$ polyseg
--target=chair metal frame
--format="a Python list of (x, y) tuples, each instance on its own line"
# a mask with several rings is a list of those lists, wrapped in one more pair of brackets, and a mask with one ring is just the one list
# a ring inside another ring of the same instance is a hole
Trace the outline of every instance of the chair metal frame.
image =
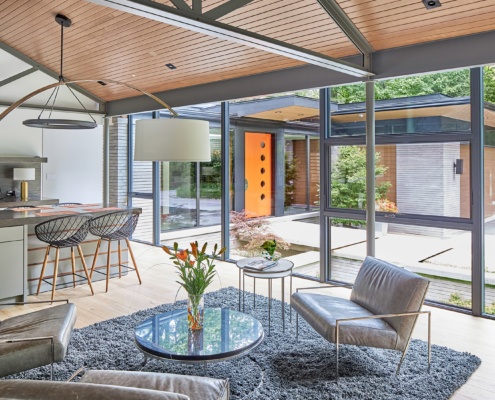
[[(378, 319), (394, 317), (409, 316), (417, 316), (427, 314), (428, 316), (428, 337), (427, 341), (428, 351), (427, 355), (428, 361), (428, 372), (430, 372), (431, 362), (431, 311), (418, 311), (416, 312), (409, 312), (389, 314), (374, 315), (368, 316), (336, 319), (335, 333), (336, 357), (336, 380), (339, 376), (339, 338), (340, 332), (339, 328), (342, 323), (353, 321), (372, 319)], [(410, 335), (409, 335), (405, 349), (402, 353), (395, 375), (398, 376), (400, 371), (401, 366), (404, 360), (411, 341), (413, 331), (417, 321), (417, 317), (412, 327)], [(345, 288), (352, 289), (353, 285), (349, 284), (343, 284), (341, 285), (327, 285), (316, 287), (311, 287), (297, 288), (296, 293), (302, 290), (308, 290), (330, 288)], [(298, 339), (299, 315), (296, 311), (296, 342)]]
[[(88, 271), (83, 252), (80, 244), (86, 237), (89, 231), (89, 225), (92, 215), (88, 214), (78, 214), (59, 217), (41, 223), (35, 226), (35, 233), (39, 240), (48, 244), (45, 254), (36, 294), (39, 295), (42, 281), (49, 283), (44, 277), (49, 255), (52, 247), (56, 249), (54, 270), (52, 280), (52, 294), (51, 299), (53, 300), (57, 284), (56, 284), (58, 272), (60, 248), (70, 247), (71, 251), (71, 259), (73, 283), (73, 287), (76, 287), (75, 275), (84, 279), (84, 277), (76, 274), (75, 267), (75, 260), (74, 247), (77, 247), (85, 275), (92, 294), (94, 296), (94, 291), (91, 282), (91, 276)], [(70, 221), (84, 220), (84, 222), (74, 228), (68, 225), (56, 226), (65, 220)], [(50, 231), (43, 231), (52, 224), (58, 229)], [(54, 232), (59, 235), (53, 236)], [(71, 231), (71, 234), (66, 233)]]
[[(53, 336), (44, 336), (40, 337), (35, 337), (19, 339), (0, 339), (0, 344), (6, 344), (22, 342), (31, 341), (37, 341), (50, 340), (51, 351), (50, 374), (50, 380), (54, 381), (53, 380), (53, 372), (54, 374), (53, 366), (55, 358), (55, 345)], [(20, 302), (8, 303), (1, 303), (2, 306), (9, 305), (19, 305), (34, 304), (45, 303), (62, 302), (69, 303), (68, 298), (63, 300), (39, 301)]]
[[(121, 210), (108, 213), (95, 217), (90, 221), (89, 230), (92, 234), (99, 237), (93, 260), (93, 262), (90, 273), (90, 278), (92, 278), (94, 272), (102, 273), (96, 267), (97, 260), (102, 241), (105, 240), (108, 242), (107, 252), (106, 275), (106, 291), (108, 293), (111, 264), (111, 243), (114, 239), (118, 241), (118, 264), (119, 270), (118, 274), (120, 279), (122, 276), (122, 267), (136, 272), (138, 279), (140, 285), (142, 282), (137, 264), (128, 238), (132, 236), (138, 222), (139, 214), (135, 213), (131, 210)], [(121, 244), (121, 240), (125, 240), (134, 266), (134, 268), (127, 265), (122, 265)]]

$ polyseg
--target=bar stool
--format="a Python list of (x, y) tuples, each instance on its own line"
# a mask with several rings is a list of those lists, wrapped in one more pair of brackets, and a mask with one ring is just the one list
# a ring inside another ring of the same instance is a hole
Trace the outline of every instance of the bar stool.
[(124, 266), (125, 268), (136, 271), (137, 276), (140, 284), (142, 283), (136, 262), (131, 248), (129, 239), (132, 235), (136, 227), (138, 221), (139, 215), (130, 210), (126, 210), (108, 213), (98, 217), (93, 218), (90, 223), (89, 229), (92, 234), (101, 238), (98, 241), (91, 270), (90, 277), (92, 277), (94, 272), (98, 255), (102, 240), (108, 240), (106, 272), (106, 293), (108, 290), (110, 273), (111, 247), (112, 240), (118, 240), (118, 255), (119, 279), (122, 275), (121, 248), (121, 240), (125, 240), (133, 263), (134, 267)]
[(51, 299), (54, 300), (58, 270), (60, 248), (71, 247), (71, 255), (73, 286), (76, 286), (75, 276), (77, 275), (75, 269), (75, 262), (74, 247), (77, 247), (84, 271), (92, 294), (94, 293), (82, 250), (80, 244), (87, 236), (89, 229), (89, 224), (92, 216), (87, 214), (85, 215), (74, 215), (55, 218), (39, 224), (35, 226), (35, 232), (38, 239), (48, 244), (39, 280), (37, 291), (39, 295), (41, 284), (43, 280), (49, 255), (51, 248), (56, 248), (56, 254), (52, 284), (52, 292)]

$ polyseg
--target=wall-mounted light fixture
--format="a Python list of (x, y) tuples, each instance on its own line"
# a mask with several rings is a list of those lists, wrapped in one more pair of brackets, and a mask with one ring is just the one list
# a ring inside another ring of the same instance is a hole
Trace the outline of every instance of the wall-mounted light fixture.
[(423, 4), (424, 4), (425, 8), (429, 10), (430, 9), (441, 7), (441, 4), (439, 0), (422, 0)]
[(454, 167), (454, 173), (458, 175), (464, 174), (463, 173), (463, 159), (456, 159), (456, 160), (453, 165)]

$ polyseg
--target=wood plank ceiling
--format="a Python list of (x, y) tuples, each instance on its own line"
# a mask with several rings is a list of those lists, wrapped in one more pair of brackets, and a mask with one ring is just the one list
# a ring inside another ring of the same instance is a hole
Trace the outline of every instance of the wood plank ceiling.
[[(82, 0), (9, 0), (0, 2), (0, 41), (58, 73), (60, 66), (60, 28), (53, 19), (60, 12), (73, 20), (72, 26), (64, 31), (64, 74), (69, 80), (92, 79), (110, 79), (125, 82), (150, 92), (157, 92), (278, 70), (301, 65), (301, 62), (217, 38), (179, 28)], [(376, 50), (391, 48), (494, 30), (495, 26), (495, 0), (442, 0), (442, 7), (427, 11), (420, 0), (335, 0)], [(222, 17), (217, 21), (336, 58), (358, 54), (356, 48), (323, 9), (317, 0), (255, 0)], [(140, 94), (124, 86), (89, 84), (80, 85), (106, 101), (136, 96)], [(204, 0), (202, 4), (203, 12), (208, 12), (228, 0)], [(155, 2), (174, 7), (170, 0), (160, 0)], [(178, 68), (172, 71), (165, 66), (170, 62)], [(192, 0), (186, 0), (186, 4), (192, 5)]]

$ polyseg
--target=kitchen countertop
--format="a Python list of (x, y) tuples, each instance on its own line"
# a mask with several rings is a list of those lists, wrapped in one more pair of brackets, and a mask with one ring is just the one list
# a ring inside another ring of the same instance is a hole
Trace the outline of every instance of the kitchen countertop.
[[(75, 213), (83, 214), (102, 215), (109, 212), (128, 209), (126, 206), (121, 207), (111, 206), (105, 206), (92, 204), (90, 205), (82, 205), (79, 207), (68, 207), (60, 206), (43, 209), (24, 210), (20, 211), (10, 210), (6, 210), (0, 211), (0, 228), (36, 224), (47, 221), (54, 218), (71, 215)], [(141, 213), (143, 209), (139, 208), (131, 208), (136, 213)], [(27, 205), (24, 201), (22, 205)]]
[(59, 199), (40, 198), (34, 196), (27, 201), (23, 201), (18, 197), (7, 196), (7, 197), (0, 199), (0, 209), (7, 207), (15, 207), (28, 205), (32, 206), (45, 205), (51, 205), (59, 203)]

